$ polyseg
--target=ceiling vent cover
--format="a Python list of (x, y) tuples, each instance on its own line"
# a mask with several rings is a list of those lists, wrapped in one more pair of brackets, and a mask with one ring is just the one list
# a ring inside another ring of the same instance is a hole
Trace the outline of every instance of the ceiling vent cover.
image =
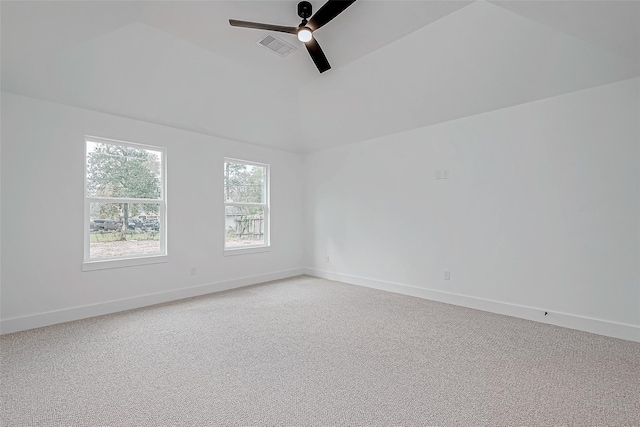
[(257, 44), (265, 47), (282, 57), (286, 56), (297, 48), (289, 44), (283, 40), (277, 37), (271, 35), (267, 35), (267, 36), (257, 42)]

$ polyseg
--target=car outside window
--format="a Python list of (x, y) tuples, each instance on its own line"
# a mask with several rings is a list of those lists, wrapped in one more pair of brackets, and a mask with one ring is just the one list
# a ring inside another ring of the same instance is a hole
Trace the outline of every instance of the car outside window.
[(152, 258), (166, 257), (166, 189), (165, 174), (166, 155), (164, 148), (94, 137), (86, 137), (85, 190), (85, 245), (83, 269), (88, 270), (137, 264), (130, 261), (137, 260), (142, 264), (153, 262)]

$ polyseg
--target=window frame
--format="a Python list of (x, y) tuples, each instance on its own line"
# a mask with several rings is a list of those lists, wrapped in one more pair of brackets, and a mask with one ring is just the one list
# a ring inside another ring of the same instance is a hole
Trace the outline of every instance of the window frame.
[[(82, 265), (82, 271), (89, 271), (168, 262), (167, 243), (167, 184), (166, 180), (167, 158), (167, 151), (165, 147), (137, 143), (89, 135), (85, 135), (83, 149), (84, 147), (84, 220), (83, 224), (84, 248), (84, 259)], [(87, 145), (90, 142), (108, 144), (160, 152), (160, 163), (161, 195), (159, 199), (108, 197), (89, 197), (87, 187)], [(160, 253), (154, 254), (127, 255), (118, 257), (100, 258), (90, 258), (90, 235), (89, 226), (91, 218), (90, 210), (91, 203), (134, 203), (159, 204), (160, 238)]]
[[(224, 256), (230, 256), (266, 252), (271, 250), (270, 230), (270, 164), (228, 157), (225, 157), (223, 163), (223, 201), (224, 199), (223, 210), (224, 214), (222, 219), (223, 225), (223, 250)], [(225, 185), (224, 178), (225, 166), (226, 162), (243, 164), (245, 165), (265, 168), (264, 192), (265, 198), (264, 203), (228, 202), (225, 197)], [(264, 244), (238, 247), (226, 247), (226, 210), (227, 206), (252, 207), (262, 207), (264, 210)]]

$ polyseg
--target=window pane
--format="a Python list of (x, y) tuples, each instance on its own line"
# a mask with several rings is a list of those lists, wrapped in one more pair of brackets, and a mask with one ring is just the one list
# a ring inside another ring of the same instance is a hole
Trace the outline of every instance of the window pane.
[(225, 225), (226, 230), (225, 239), (225, 247), (230, 248), (252, 246), (260, 246), (265, 244), (264, 228), (265, 226), (264, 211), (264, 207), (250, 207), (226, 206)]
[(155, 199), (161, 198), (161, 152), (151, 150), (97, 142), (87, 141), (87, 196), (92, 197), (117, 197)]
[[(90, 259), (121, 257), (139, 255), (157, 254), (161, 253), (160, 242), (160, 222), (159, 211), (160, 205), (156, 203), (135, 204), (123, 203), (104, 203), (92, 202), (90, 204), (89, 241)], [(124, 227), (126, 217), (127, 226)]]
[(266, 190), (266, 168), (263, 166), (259, 166), (230, 162), (225, 162), (225, 189), (224, 197), (226, 202), (231, 203), (266, 203), (265, 188)]

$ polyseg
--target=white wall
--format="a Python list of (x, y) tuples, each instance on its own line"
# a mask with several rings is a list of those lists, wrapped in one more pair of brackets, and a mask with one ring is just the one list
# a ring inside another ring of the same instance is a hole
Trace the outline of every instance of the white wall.
[[(640, 340), (640, 157), (640, 79), (636, 78), (590, 89), (308, 155), (308, 242), (312, 243), (306, 262), (311, 274), (547, 321), (599, 332)], [(435, 180), (435, 170), (449, 169), (449, 180)], [(443, 270), (451, 270), (451, 281), (442, 280)], [(543, 318), (543, 310), (551, 311), (551, 317)]]
[[(306, 272), (317, 275), (640, 341), (640, 79), (633, 79), (308, 155), (306, 157), (2, 92), (1, 212), (2, 224), (1, 318), (2, 333), (95, 315)], [(168, 147), (169, 263), (82, 273), (84, 134)], [(272, 164), (272, 252), (230, 257), (222, 256), (223, 221), (221, 168), (224, 155)], [(435, 180), (435, 170), (449, 169), (450, 180)], [(444, 269), (451, 270), (451, 281), (441, 280)], [(198, 275), (190, 276), (190, 266), (198, 267)]]
[[(47, 102), (2, 92), (2, 180), (1, 233), (2, 237), (1, 312), (3, 332), (37, 326), (129, 308), (300, 273), (302, 248), (303, 208), (302, 159), (299, 155), (202, 135), (171, 128)], [(166, 147), (168, 170), (168, 263), (97, 271), (82, 272), (84, 224), (83, 219), (85, 134)], [(224, 221), (222, 167), (225, 156), (271, 164), (272, 248), (269, 253), (223, 257), (223, 227)], [(190, 266), (197, 266), (197, 276), (190, 275)]]

